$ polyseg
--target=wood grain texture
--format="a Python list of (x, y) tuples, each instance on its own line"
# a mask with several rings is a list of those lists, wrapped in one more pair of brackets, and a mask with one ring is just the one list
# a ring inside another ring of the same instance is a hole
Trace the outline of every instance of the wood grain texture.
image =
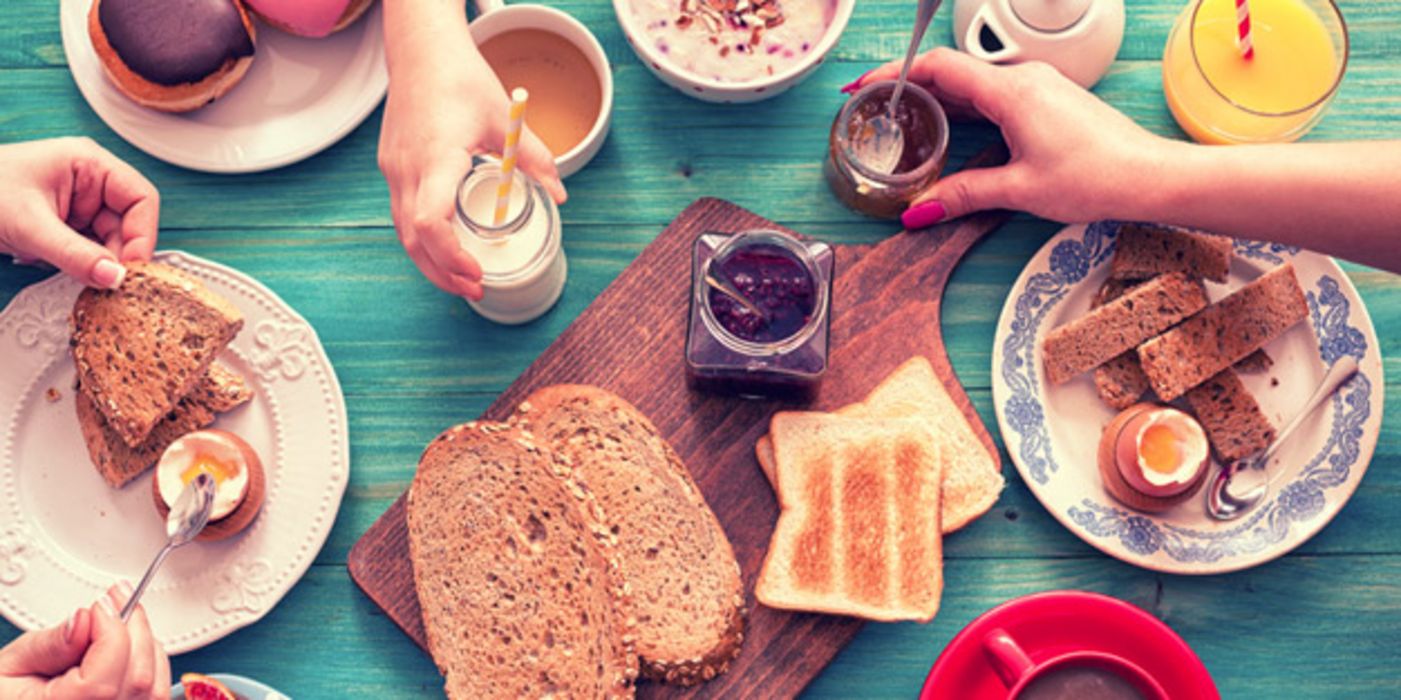
[[(649, 697), (729, 697), (760, 686), (772, 697), (795, 696), (860, 629), (860, 620), (784, 612), (758, 605), (751, 593), (777, 517), (777, 503), (753, 456), (753, 443), (767, 431), (769, 415), (792, 404), (699, 394), (686, 387), (683, 351), (689, 306), (691, 246), (699, 234), (777, 227), (774, 223), (719, 199), (700, 199), (685, 210), (482, 415), (485, 419), (504, 420), (530, 392), (553, 383), (580, 383), (604, 387), (637, 405), (676, 449), (719, 518), (740, 562), (750, 613), (741, 655), (720, 678), (688, 690), (643, 683), (639, 694)], [(813, 407), (832, 408), (856, 401), (905, 360), (917, 353), (928, 356), (940, 377), (990, 450), (996, 449), (949, 365), (939, 334), (939, 303), (948, 275), (970, 246), (1008, 217), (1005, 212), (990, 212), (927, 231), (900, 234), (874, 246), (838, 246), (832, 306), (831, 362)], [(425, 640), (408, 557), (404, 499), (400, 497), (351, 550), (348, 565), (353, 580), (421, 647)], [(1005, 152), (994, 146), (973, 165), (1005, 161)]]
[[(213, 176), (171, 168), (131, 148), (97, 119), (74, 87), (58, 38), (58, 0), (7, 0), (0, 9), (0, 142), (88, 134), (148, 175), (163, 191), (161, 246), (183, 249), (238, 268), (272, 287), (312, 323), (325, 343), (346, 394), (350, 420), (352, 475), (335, 527), (310, 572), (267, 618), (219, 643), (174, 660), (175, 671), (229, 671), (263, 679), (298, 698), (416, 698), (436, 696), (442, 684), (431, 663), (349, 580), (344, 569), (350, 547), (407, 487), (422, 448), (442, 427), (483, 412), (686, 205), (701, 196), (721, 196), (813, 237), (846, 244), (875, 244), (895, 232), (894, 226), (849, 212), (829, 197), (818, 165), (841, 86), (864, 71), (904, 53), (913, 6), (906, 0), (860, 0), (840, 44), (810, 79), (783, 96), (752, 106), (699, 104), (661, 84), (631, 54), (606, 1), (540, 0), (574, 14), (599, 37), (613, 65), (616, 93), (613, 131), (596, 161), (568, 181), (571, 198), (561, 209), (571, 276), (561, 304), (542, 320), (521, 328), (500, 328), (475, 317), (461, 301), (438, 293), (413, 268), (389, 227), (388, 192), (374, 162), (380, 112), (324, 154), (285, 169), (249, 176)], [(1201, 654), (1226, 698), (1397, 698), (1401, 689), (1401, 462), (1401, 281), (1393, 275), (1345, 263), (1377, 327), (1388, 387), (1387, 409), (1375, 458), (1361, 487), (1333, 523), (1286, 558), (1243, 573), (1205, 578), (1174, 577), (1137, 570), (1102, 556), (1065, 530), (1038, 503), (1009, 466), (1007, 487), (993, 513), (945, 540), (948, 578), (941, 615), (931, 625), (868, 624), (805, 693), (808, 698), (910, 698), (945, 643), (974, 616), (1011, 597), (1053, 588), (1087, 588), (1132, 601), (1168, 622)], [(942, 336), (952, 365), (986, 426), (995, 426), (989, 389), (989, 357), (1001, 304), (1022, 266), (1060, 225), (1020, 214), (969, 252), (952, 274), (942, 302)], [(1351, 60), (1341, 92), (1309, 140), (1397, 138), (1401, 130), (1401, 0), (1338, 0), (1351, 34)], [(1117, 62), (1094, 92), (1152, 132), (1183, 139), (1163, 102), (1159, 58), (1170, 24), (1186, 0), (1127, 0), (1127, 33)], [(956, 165), (997, 137), (990, 125), (955, 124), (951, 160)], [(49, 273), (0, 263), (0, 304)], [(924, 45), (949, 45), (951, 3), (944, 3)], [(18, 631), (0, 622), (0, 644)]]

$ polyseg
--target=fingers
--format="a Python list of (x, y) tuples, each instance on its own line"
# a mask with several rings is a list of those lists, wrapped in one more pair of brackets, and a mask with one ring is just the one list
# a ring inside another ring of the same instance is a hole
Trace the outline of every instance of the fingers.
[(30, 222), (17, 233), (19, 249), (29, 255), (46, 261), (88, 286), (105, 289), (115, 288), (120, 285), (127, 272), (111, 251), (94, 241), (87, 238), (60, 221), (50, 211), (35, 212)]
[(987, 209), (1012, 208), (1016, 200), (1020, 179), (1016, 166), (1004, 166), (995, 168), (978, 168), (962, 171), (941, 179), (923, 193), (915, 203), (902, 214), (901, 221), (907, 230), (923, 229), (944, 221)]
[(91, 627), (91, 617), (89, 609), (81, 608), (62, 624), (56, 627), (24, 634), (0, 650), (0, 676), (56, 676), (79, 663), (87, 646)]
[(471, 167), (468, 158), (464, 152), (460, 158), (440, 158), (435, 160), (421, 179), (415, 198), (415, 207), (412, 224), (415, 234), (438, 271), (446, 277), (463, 279), (474, 282), (480, 280), (482, 272), (478, 262), (463, 249), (454, 231), (457, 190), (463, 176)]
[[(150, 700), (155, 684), (157, 647), (144, 610), (139, 604), (133, 611), (126, 624), (130, 640), (129, 658), (119, 697), (125, 700)], [(132, 594), (132, 586), (124, 581), (108, 590), (108, 595), (119, 610), (124, 607)]]
[(567, 199), (567, 192), (558, 174), (553, 155), (541, 140), (526, 127), (523, 132), (517, 155), (519, 166), (523, 171), (540, 181), (556, 204), (563, 204)]
[[(1001, 123), (1009, 112), (1009, 103), (1017, 91), (1010, 89), (1014, 81), (1013, 68), (993, 65), (946, 47), (938, 47), (919, 56), (910, 69), (909, 80), (927, 88), (942, 102), (970, 106), (992, 122)], [(886, 64), (862, 76), (854, 86), (859, 87), (872, 82), (897, 79), (903, 62), (897, 60)]]
[(169, 657), (160, 643), (156, 641), (155, 646), (156, 675), (151, 697), (159, 699), (167, 699), (171, 697), (173, 683), (171, 665)]
[(79, 665), (71, 668), (65, 673), (49, 682), (46, 697), (57, 699), (78, 698), (89, 698), (93, 700), (119, 699), (130, 658), (131, 642), (126, 628), (117, 617), (117, 609), (109, 596), (104, 596), (89, 609), (92, 620), (90, 643)]
[[(132, 166), (89, 139), (79, 139), (74, 142), (77, 151), (73, 163), (74, 188), (68, 223), (77, 230), (90, 229), (110, 242), (114, 237), (120, 242), (118, 259), (123, 262), (150, 259), (157, 243), (160, 200), (156, 187)], [(109, 212), (117, 218), (119, 225), (115, 227), (106, 222), (103, 233), (97, 230), (96, 219), (104, 212)]]

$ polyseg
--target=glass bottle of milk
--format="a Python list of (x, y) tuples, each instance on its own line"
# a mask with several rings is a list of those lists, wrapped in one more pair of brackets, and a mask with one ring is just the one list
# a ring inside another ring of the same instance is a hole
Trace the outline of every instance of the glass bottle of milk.
[(473, 168), (464, 178), (458, 187), (455, 229), (462, 247), (478, 261), (483, 271), (484, 298), (479, 302), (468, 301), (469, 305), (483, 317), (501, 324), (522, 324), (538, 318), (551, 308), (561, 296), (567, 274), (567, 264), (561, 243), (561, 225), (557, 207), (539, 182), (516, 169), (507, 213), (500, 226), (493, 225), (500, 164), (475, 158)]

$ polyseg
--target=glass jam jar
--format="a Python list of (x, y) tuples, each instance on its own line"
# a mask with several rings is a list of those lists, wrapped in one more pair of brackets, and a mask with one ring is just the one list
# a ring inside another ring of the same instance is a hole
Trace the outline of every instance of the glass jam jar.
[(865, 86), (850, 97), (835, 118), (829, 134), (829, 152), (824, 164), (824, 174), (833, 193), (849, 207), (872, 216), (883, 218), (898, 218), (916, 196), (936, 181), (946, 164), (949, 136), (949, 124), (943, 108), (932, 95), (916, 84), (907, 83), (895, 116), (904, 136), (904, 149), (892, 172), (882, 172), (859, 160), (860, 146), (874, 136), (868, 124), (871, 119), (886, 112), (895, 85), (895, 81), (882, 81)]
[[(835, 252), (825, 243), (801, 240), (774, 230), (753, 230), (732, 234), (709, 233), (698, 236), (693, 249), (693, 277), (686, 351), (688, 385), (700, 390), (739, 395), (747, 398), (772, 397), (805, 400), (813, 399), (827, 367)], [(707, 275), (745, 299), (760, 315), (706, 281)]]
[(469, 305), (483, 317), (501, 324), (522, 324), (540, 317), (555, 304), (561, 295), (567, 275), (567, 264), (561, 243), (562, 231), (557, 207), (539, 182), (516, 169), (506, 216), (500, 225), (494, 225), (497, 188), (501, 170), (497, 162), (474, 158), (473, 167), (461, 181), (457, 193), (455, 230), (461, 245), (481, 265), (484, 296), (480, 302), (468, 301)]

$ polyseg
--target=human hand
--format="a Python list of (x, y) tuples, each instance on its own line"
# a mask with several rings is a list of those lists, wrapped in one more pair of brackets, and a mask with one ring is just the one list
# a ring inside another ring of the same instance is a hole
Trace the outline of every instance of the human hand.
[(0, 252), (22, 261), (43, 260), (91, 287), (116, 288), (125, 276), (123, 262), (151, 259), (158, 236), (159, 195), (154, 185), (133, 168), (88, 138), (65, 138), (0, 145)]
[[(981, 116), (999, 126), (1010, 151), (1010, 162), (1000, 167), (964, 170), (940, 179), (919, 196), (901, 218), (906, 229), (916, 229), (981, 210), (1003, 208), (1029, 212), (1037, 216), (1069, 223), (1114, 218), (1125, 202), (1153, 195), (1145, 177), (1171, 158), (1175, 142), (1154, 135), (1044, 63), (1035, 62), (1010, 66), (992, 65), (951, 49), (939, 47), (918, 57), (908, 78), (926, 88), (955, 116)], [(863, 76), (844, 90), (850, 91), (870, 82), (897, 78), (901, 65), (893, 61)]]
[[(390, 188), (392, 217), (401, 242), (421, 272), (443, 291), (477, 300), (483, 296), (480, 265), (461, 246), (453, 229), (458, 184), (469, 169), (472, 155), (489, 152), (500, 153), (508, 130), (509, 99), (494, 73), (477, 51), (465, 21), (426, 27), (422, 23), (406, 29), (414, 36), (395, 36), (390, 53), (391, 78), (379, 145), (379, 164)], [(557, 203), (567, 197), (548, 148), (526, 129), (518, 148), (518, 167), (542, 182)]]
[(171, 697), (171, 672), (169, 659), (153, 636), (144, 610), (139, 605), (125, 624), (118, 619), (118, 612), (131, 595), (131, 585), (124, 583), (109, 589), (106, 595), (89, 608), (81, 608), (62, 626), (23, 634), (0, 650), (0, 697), (17, 700), (136, 700), (167, 699)]

